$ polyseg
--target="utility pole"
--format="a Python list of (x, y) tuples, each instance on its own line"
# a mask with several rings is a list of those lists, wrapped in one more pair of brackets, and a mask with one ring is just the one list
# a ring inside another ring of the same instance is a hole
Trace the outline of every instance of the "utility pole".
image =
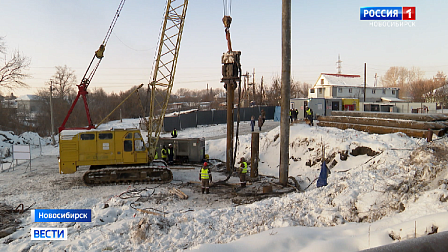
[(256, 98), (255, 93), (255, 67), (253, 70), (253, 81), (252, 86), (253, 84), (252, 88), (253, 86), (253, 100), (255, 104), (255, 98), (256, 100), (255, 96)]
[(364, 65), (364, 102), (366, 102), (366, 62)]
[(55, 146), (54, 129), (54, 120), (53, 111), (52, 96), (53, 84), (53, 80), (50, 80), (50, 107), (51, 125), (51, 137), (52, 145)]
[(263, 75), (261, 79), (260, 94), (260, 105), (264, 104), (263, 103), (263, 91), (264, 93), (263, 86)]
[(282, 73), (281, 80), (282, 78), (281, 93), (281, 109), (280, 132), (280, 160), (279, 181), (283, 186), (287, 185), (289, 165), (289, 134), (290, 136), (289, 120), (290, 87), (291, 76), (290, 78), (291, 67), (291, 0), (282, 0)]
[(374, 87), (377, 87), (377, 73), (375, 73), (375, 78), (374, 76), (375, 80), (374, 83)]
[(247, 71), (245, 75), (241, 74), (241, 77), (244, 77), (244, 85), (241, 96), (242, 96), (243, 103), (242, 107), (248, 107), (248, 98), (246, 101), (247, 92), (248, 94), (247, 90), (247, 86), (248, 82), (247, 79), (249, 74)]
[(250, 97), (249, 86), (251, 85), (250, 82), (250, 74), (247, 70), (246, 73), (245, 79), (247, 80), (247, 100), (250, 108)]

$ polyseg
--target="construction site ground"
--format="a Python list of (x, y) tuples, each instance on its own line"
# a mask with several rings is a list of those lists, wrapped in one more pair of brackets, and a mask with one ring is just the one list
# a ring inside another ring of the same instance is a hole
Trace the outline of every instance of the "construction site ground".
[[(94, 194), (97, 200), (92, 205), (100, 201), (107, 207), (109, 201), (116, 197), (129, 198), (129, 202), (136, 208), (141, 210), (150, 209), (150, 213), (161, 214), (176, 211), (192, 211), (207, 208), (218, 208), (254, 202), (272, 196), (276, 196), (282, 193), (293, 191), (293, 187), (283, 188), (277, 184), (275, 178), (262, 177), (256, 181), (248, 182), (246, 188), (241, 188), (236, 171), (226, 182), (217, 182), (226, 180), (225, 165), (216, 161), (212, 162), (211, 168), (214, 181), (211, 185), (210, 194), (202, 194), (199, 179), (200, 165), (177, 165), (171, 166), (174, 178), (170, 183), (160, 184), (115, 184), (91, 186), (85, 185), (82, 179), (83, 173), (89, 170), (87, 166), (81, 166), (75, 174), (59, 174), (57, 156), (42, 156), (32, 160), (32, 170), (26, 170), (26, 164), (20, 165), (7, 172), (3, 172), (0, 178), (0, 202), (4, 202), (0, 207), (1, 220), (0, 233), (0, 238), (8, 235), (23, 227), (18, 219), (25, 215), (30, 216), (30, 209), (77, 209), (73, 202), (82, 202)], [(188, 199), (182, 199), (172, 191), (175, 187), (187, 195)], [(263, 193), (263, 187), (272, 186), (275, 193)]]
[[(293, 251), (303, 247), (306, 251), (316, 250), (315, 244), (330, 251), (340, 251), (342, 244), (350, 244), (354, 251), (447, 230), (448, 223), (446, 215), (448, 193), (447, 188), (446, 153), (447, 137), (437, 137), (429, 143), (423, 139), (411, 138), (401, 133), (378, 135), (357, 131), (307, 125), (301, 122), (290, 125), (290, 151), (289, 176), (295, 177), (303, 192), (279, 194), (297, 189), (291, 186), (281, 188), (276, 184), (278, 179), (265, 176), (259, 181), (250, 184), (244, 189), (240, 189), (238, 176), (231, 176), (225, 186), (215, 183), (226, 178), (222, 161), (226, 158), (225, 138), (207, 141), (206, 151), (211, 157), (214, 186), (210, 190), (210, 194), (200, 194), (199, 172), (200, 164), (191, 167), (179, 165), (172, 166), (174, 180), (168, 184), (128, 184), (89, 186), (83, 184), (81, 178), (88, 167), (81, 167), (75, 174), (58, 174), (58, 148), (49, 145), (33, 148), (32, 171), (27, 170), (25, 164), (18, 165), (13, 171), (0, 173), (0, 216), (2, 220), (2, 231), (11, 233), (0, 239), (0, 251), (180, 251), (197, 248), (201, 251), (217, 251), (214, 246), (225, 246), (223, 251), (250, 251), (273, 250), (285, 244)], [(278, 176), (279, 128), (260, 133), (260, 160), (258, 168), (261, 174)], [(39, 208), (60, 209), (92, 209), (92, 221), (87, 223), (65, 222), (36, 223), (31, 218), (30, 210)], [(67, 228), (68, 239), (64, 241), (34, 241), (30, 239), (31, 228)], [(178, 135), (188, 137), (208, 137), (222, 135), (227, 125), (212, 125), (183, 130)], [(251, 134), (241, 134), (236, 159), (243, 157), (250, 159)], [(330, 171), (327, 186), (318, 188), (315, 181), (320, 175), (323, 149)], [(131, 120), (116, 124), (120, 126), (132, 125), (136, 122)], [(263, 194), (263, 189), (273, 186), (273, 193)], [(188, 195), (188, 199), (182, 199), (176, 188)], [(8, 137), (16, 142), (23, 139), (12, 135)], [(250, 124), (246, 123), (242, 126), (250, 132)], [(12, 213), (17, 207), (18, 213)]]

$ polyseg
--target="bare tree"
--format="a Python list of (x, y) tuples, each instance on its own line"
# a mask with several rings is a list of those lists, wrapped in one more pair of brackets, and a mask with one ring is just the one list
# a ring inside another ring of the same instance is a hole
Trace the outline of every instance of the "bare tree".
[[(268, 105), (272, 105), (276, 106), (279, 105), (279, 102), (281, 98), (281, 82), (280, 78), (277, 76), (272, 78), (272, 82), (270, 86), (265, 88), (266, 92), (266, 104)], [(291, 98), (306, 98), (308, 95), (308, 90), (311, 86), (309, 83), (291, 80)]]
[(433, 78), (434, 82), (436, 82), (439, 87), (441, 87), (446, 84), (445, 83), (447, 75), (442, 71), (438, 71), (436, 75)]
[(433, 97), (433, 90), (435, 90), (435, 85), (436, 85), (433, 80), (428, 79), (426, 80), (421, 79), (416, 81), (409, 83), (409, 92), (412, 98), (412, 101), (417, 102), (424, 102)]
[(434, 76), (433, 77), (432, 82), (434, 83), (434, 87), (431, 91), (426, 94), (425, 95), (425, 99), (429, 101), (436, 102), (437, 102), (439, 106), (442, 106), (448, 103), (448, 84), (446, 78), (446, 73), (445, 75), (443, 71), (438, 71), (436, 75)]
[(418, 81), (423, 79), (425, 73), (420, 68), (416, 67), (412, 67), (411, 69), (407, 70), (408, 75), (407, 79), (408, 83), (410, 83)]
[(448, 103), (448, 83), (444, 83), (446, 84), (439, 88), (434, 91), (434, 101), (435, 101), (445, 108), (447, 108), (446, 107)]
[(277, 76), (272, 78), (272, 83), (269, 88), (266, 88), (266, 103), (269, 105), (279, 105), (279, 103), (281, 96), (281, 81), (279, 77)]
[(29, 86), (22, 80), (29, 77), (31, 76), (25, 73), (28, 68), (30, 64), (30, 59), (22, 55), (16, 50), (9, 58), (6, 54), (6, 47), (2, 37), (0, 37), (0, 52), (3, 56), (0, 58), (4, 60), (4, 65), (0, 67), (0, 88), (12, 89), (17, 88), (27, 87)]
[(400, 88), (399, 98), (410, 97), (416, 97), (416, 89), (421, 89), (418, 87), (412, 87), (410, 86), (416, 83), (422, 83), (424, 73), (421, 69), (417, 67), (413, 67), (410, 69), (403, 67), (399, 67), (395, 66), (389, 68), (381, 79), (382, 85), (385, 87), (396, 87)]
[(413, 67), (413, 70), (416, 74), (417, 77), (416, 80), (410, 82), (409, 86), (409, 90), (413, 101), (422, 102), (431, 102), (446, 103), (446, 95), (447, 95), (445, 86), (446, 76), (443, 72), (439, 71), (432, 79), (424, 79), (420, 76), (422, 72), (418, 68), (416, 71)]
[[(56, 66), (56, 72), (49, 81), (44, 83), (49, 87), (38, 90), (38, 94), (45, 102), (45, 109), (39, 114), (38, 125), (43, 129), (49, 128), (48, 124), (49, 120), (50, 105), (49, 104), (50, 88), (51, 84), (53, 88), (53, 104), (54, 112), (54, 120), (55, 126), (61, 125), (65, 118), (72, 102), (76, 94), (73, 87), (76, 82), (76, 77), (73, 70), (72, 70), (66, 66)], [(85, 126), (85, 113), (82, 102), (78, 102), (73, 111), (70, 118), (66, 124), (66, 127)], [(82, 119), (82, 123), (78, 122)]]
[(62, 99), (66, 98), (70, 96), (70, 94), (74, 93), (74, 87), (76, 83), (76, 77), (74, 71), (69, 68), (66, 65), (62, 66), (56, 66), (56, 73), (52, 76), (54, 89), (54, 96), (58, 97), (58, 98)]
[(177, 96), (182, 97), (192, 97), (194, 91), (190, 90), (186, 88), (179, 88), (176, 93)]
[[(98, 123), (107, 116), (116, 105), (113, 101), (118, 100), (114, 97), (114, 93), (109, 96), (102, 88), (93, 88), (93, 89), (89, 91), (88, 99), (88, 103), (93, 124), (94, 123)], [(119, 116), (117, 116), (113, 118), (119, 118)]]
[(6, 48), (4, 40), (3, 42), (4, 38), (5, 37), (0, 37), (0, 52), (1, 54), (5, 54), (6, 52)]
[[(145, 113), (144, 114), (144, 109), (143, 104), (142, 104), (146, 97), (144, 97), (146, 93), (147, 92), (139, 92), (137, 91), (136, 93), (132, 94), (130, 99), (126, 100), (122, 106), (121, 107), (123, 117), (128, 118), (136, 118), (143, 117)], [(113, 105), (112, 104), (110, 108), (107, 109), (112, 110), (120, 103), (120, 102), (124, 100), (135, 90), (136, 90), (137, 86), (132, 86), (129, 90), (122, 92), (119, 93), (118, 99), (118, 103)]]
[(311, 84), (304, 82), (296, 81), (292, 81), (291, 86), (291, 97), (294, 98), (306, 98), (308, 95), (308, 91), (311, 86)]
[(385, 87), (396, 87), (403, 88), (405, 83), (407, 82), (408, 76), (408, 70), (404, 67), (400, 67), (394, 66), (389, 68), (381, 79), (382, 85)]

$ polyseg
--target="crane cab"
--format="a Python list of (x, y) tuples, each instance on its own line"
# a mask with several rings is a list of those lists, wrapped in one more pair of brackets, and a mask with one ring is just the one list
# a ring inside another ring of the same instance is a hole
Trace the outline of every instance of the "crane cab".
[(64, 130), (60, 132), (59, 143), (59, 173), (64, 174), (73, 173), (77, 171), (78, 166), (98, 166), (131, 165), (148, 163), (148, 155), (140, 130), (136, 129), (113, 129), (111, 130)]

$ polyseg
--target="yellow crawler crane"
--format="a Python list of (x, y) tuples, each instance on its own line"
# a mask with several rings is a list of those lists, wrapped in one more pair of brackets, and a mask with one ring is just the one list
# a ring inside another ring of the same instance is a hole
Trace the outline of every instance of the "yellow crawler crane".
[(168, 0), (165, 11), (153, 72), (153, 80), (148, 84), (151, 100), (148, 121), (148, 139), (145, 145), (139, 129), (91, 130), (62, 130), (60, 134), (59, 151), (60, 149), (59, 168), (59, 173), (74, 173), (80, 165), (90, 165), (91, 169), (84, 176), (84, 183), (89, 184), (131, 182), (157, 182), (161, 183), (171, 181), (173, 176), (171, 172), (163, 161), (154, 160), (155, 153), (162, 125), (173, 84), (179, 50), (187, 8), (188, 0)]
[(60, 149), (59, 172), (64, 174), (76, 172), (78, 166), (89, 165), (91, 170), (85, 173), (83, 179), (86, 184), (112, 183), (131, 182), (141, 182), (162, 183), (172, 181), (172, 173), (163, 162), (154, 162), (149, 165), (149, 157), (140, 130), (136, 129), (114, 129), (112, 130), (65, 130), (61, 132), (60, 139)]

